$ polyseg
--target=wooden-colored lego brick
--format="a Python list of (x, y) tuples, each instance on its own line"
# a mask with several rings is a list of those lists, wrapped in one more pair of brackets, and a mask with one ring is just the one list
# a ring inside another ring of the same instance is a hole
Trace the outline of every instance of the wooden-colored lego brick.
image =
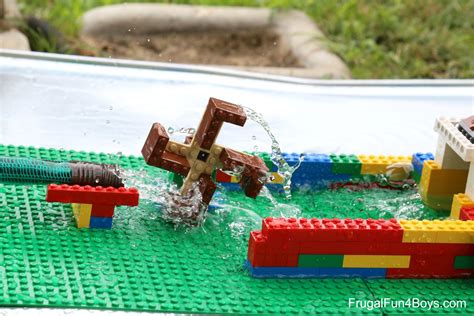
[[(186, 176), (188, 174), (190, 167), (188, 162), (185, 157), (181, 155), (181, 150), (186, 151), (184, 150), (185, 146), (178, 148), (178, 143), (172, 142), (174, 143), (169, 144), (169, 137), (164, 127), (158, 123), (154, 123), (142, 149), (142, 154), (147, 164)], [(166, 147), (173, 148), (174, 152), (166, 150)]]
[(236, 169), (241, 169), (240, 178), (239, 182), (246, 196), (254, 198), (258, 195), (264, 184), (264, 179), (269, 171), (263, 160), (259, 157), (250, 155), (227, 148), (223, 148), (220, 159), (222, 163), (222, 170), (234, 171)]
[(91, 215), (92, 205), (93, 204), (85, 204), (73, 203), (72, 206), (74, 216), (76, 220), (77, 227), (80, 228), (89, 228)]
[(214, 98), (210, 98), (207, 107), (197, 130), (194, 137), (193, 143), (197, 144), (204, 149), (209, 150), (214, 143), (224, 122), (226, 122), (237, 125), (242, 126), (245, 124), (247, 117), (241, 106)]
[(216, 185), (209, 175), (201, 175), (199, 181), (199, 189), (201, 193), (202, 197), (202, 200), (204, 204), (209, 204), (216, 189)]
[(459, 219), (460, 215), (460, 211), (462, 207), (467, 206), (474, 206), (474, 201), (473, 201), (465, 194), (462, 193), (454, 195), (450, 216), (451, 219)]
[(385, 174), (387, 170), (387, 167), (396, 163), (411, 163), (412, 157), (410, 156), (386, 156), (364, 155), (359, 155), (358, 157), (362, 164), (361, 173), (362, 175), (367, 174)]
[(343, 266), (345, 268), (408, 268), (410, 264), (410, 255), (344, 255)]
[(437, 220), (432, 221), (426, 220), (421, 221), (417, 220), (400, 220), (400, 224), (403, 229), (403, 243), (453, 243), (462, 244), (466, 243), (469, 244), (474, 243), (474, 221), (463, 221), (457, 220), (453, 221), (447, 220), (443, 221)]

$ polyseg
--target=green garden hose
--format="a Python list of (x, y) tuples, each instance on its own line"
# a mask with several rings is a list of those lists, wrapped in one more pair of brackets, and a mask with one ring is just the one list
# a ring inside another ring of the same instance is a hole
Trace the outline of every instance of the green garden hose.
[(109, 187), (107, 186), (118, 187), (122, 187), (123, 183), (115, 167), (111, 165), (75, 161), (71, 162), (58, 162), (29, 158), (5, 157), (0, 157), (0, 182), (42, 183), (60, 183), (98, 186)]

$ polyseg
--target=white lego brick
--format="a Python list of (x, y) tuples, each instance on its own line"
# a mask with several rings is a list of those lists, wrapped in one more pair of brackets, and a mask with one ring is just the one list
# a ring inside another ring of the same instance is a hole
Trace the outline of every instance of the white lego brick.
[(470, 164), (469, 162), (465, 161), (447, 144), (445, 139), (441, 135), (438, 139), (438, 143), (436, 152), (435, 157), (435, 161), (440, 165), (442, 169), (450, 169), (465, 170), (469, 170)]
[(435, 130), (439, 135), (459, 156), (463, 160), (469, 162), (474, 162), (474, 145), (457, 129), (456, 124), (459, 120), (458, 119), (448, 118), (441, 117), (436, 120), (435, 126)]

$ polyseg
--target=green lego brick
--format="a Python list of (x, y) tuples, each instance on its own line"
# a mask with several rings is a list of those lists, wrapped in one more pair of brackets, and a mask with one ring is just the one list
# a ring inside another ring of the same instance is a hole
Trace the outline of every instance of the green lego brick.
[(454, 265), (455, 269), (474, 269), (474, 256), (456, 256)]
[[(70, 205), (45, 202), (46, 186), (34, 185), (4, 184), (0, 183), (0, 237), (1, 241), (0, 272), (4, 284), (0, 299), (1, 306), (26, 306), (88, 308), (186, 313), (239, 314), (321, 314), (371, 314), (380, 315), (382, 310), (348, 307), (348, 301), (352, 296), (362, 300), (372, 300), (386, 293), (411, 294), (416, 287), (416, 294), (433, 291), (423, 280), (414, 280), (406, 290), (395, 283), (387, 283), (382, 290), (359, 279), (308, 279), (302, 280), (280, 279), (252, 279), (241, 266), (246, 258), (249, 231), (261, 228), (261, 218), (269, 216), (363, 218), (393, 217), (398, 215), (403, 205), (405, 218), (436, 218), (436, 213), (423, 206), (415, 191), (383, 190), (379, 189), (355, 191), (343, 189), (314, 192), (296, 191), (288, 202), (282, 194), (273, 199), (263, 196), (252, 199), (246, 198), (242, 192), (218, 192), (222, 208), (208, 217), (203, 228), (189, 230), (175, 227), (160, 220), (156, 206), (143, 198), (137, 208), (117, 207), (112, 230), (81, 230), (76, 228)], [(0, 146), (0, 156), (34, 157), (49, 160), (79, 160), (103, 163), (117, 163), (124, 169), (128, 186), (144, 177), (150, 182), (167, 181), (169, 173), (158, 168), (147, 166), (141, 157), (126, 156), (26, 147)], [(472, 296), (473, 283), (468, 280), (458, 280), (455, 286), (444, 280), (436, 285), (439, 291), (456, 295), (470, 287)]]
[(420, 183), (421, 178), (421, 174), (420, 174), (415, 171), (412, 172), (414, 173), (412, 173), (414, 181), (418, 184)]
[(361, 174), (362, 164), (359, 159), (356, 155), (346, 155), (342, 154), (342, 155), (331, 154), (329, 156), (332, 162), (332, 172), (335, 174), (347, 174), (356, 176)]
[(262, 159), (269, 170), (270, 171), (276, 171), (276, 167), (273, 163), (271, 159), (271, 155), (269, 153), (261, 152), (255, 152), (249, 154), (256, 155), (257, 155)]
[[(374, 279), (365, 281), (377, 301), (389, 300), (383, 309), (383, 315), (439, 315), (443, 314), (454, 315), (474, 315), (474, 279), (469, 279)], [(428, 302), (438, 302), (441, 306), (431, 308), (421, 307), (421, 301)], [(458, 301), (451, 307), (442, 306), (444, 301), (448, 302)]]
[(316, 268), (318, 267), (339, 268), (343, 268), (343, 263), (344, 255), (321, 255), (301, 254), (298, 258), (298, 267), (312, 267)]
[[(180, 188), (184, 181), (184, 177), (180, 175), (175, 173), (169, 172), (168, 179), (171, 182), (175, 184)], [(215, 180), (215, 175), (214, 178)]]

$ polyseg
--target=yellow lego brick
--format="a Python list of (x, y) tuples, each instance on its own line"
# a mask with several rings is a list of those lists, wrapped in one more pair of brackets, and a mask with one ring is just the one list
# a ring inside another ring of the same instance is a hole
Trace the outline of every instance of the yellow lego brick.
[(451, 219), (459, 219), (460, 215), (460, 211), (462, 207), (467, 206), (474, 206), (474, 201), (473, 201), (465, 194), (462, 193), (454, 195), (450, 216)]
[(343, 264), (343, 268), (408, 268), (410, 264), (410, 256), (406, 255), (344, 255)]
[(446, 220), (445, 221), (437, 220), (432, 221), (426, 220), (421, 221), (417, 220), (399, 220), (404, 232), (402, 242), (407, 243), (474, 243), (474, 221)]
[(239, 183), (239, 178), (236, 176), (231, 176), (231, 181), (229, 182), (234, 183)]
[(410, 156), (387, 156), (363, 155), (359, 155), (358, 157), (362, 164), (361, 171), (361, 175), (368, 174), (385, 174), (387, 170), (387, 167), (393, 164), (402, 162), (411, 163), (412, 157)]
[(76, 220), (77, 227), (80, 228), (89, 228), (91, 214), (92, 204), (83, 204), (73, 203), (72, 206), (74, 216)]
[(468, 173), (468, 170), (448, 169), (441, 169), (440, 165), (434, 161), (425, 161), (424, 164), (419, 188), (419, 192), (425, 204), (436, 210), (441, 210), (448, 211), (451, 207), (454, 194), (465, 191)]
[(277, 172), (272, 172), (273, 180), (272, 179), (271, 183), (276, 184), (283, 184), (284, 180), (283, 182), (283, 177)]

